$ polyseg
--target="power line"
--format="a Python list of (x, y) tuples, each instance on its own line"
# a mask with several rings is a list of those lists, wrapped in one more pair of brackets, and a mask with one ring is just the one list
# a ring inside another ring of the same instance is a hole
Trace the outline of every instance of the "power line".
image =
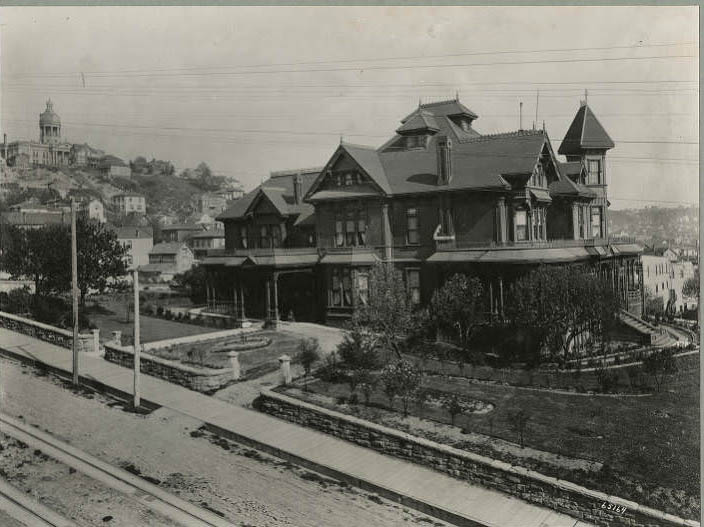
[[(314, 136), (333, 136), (337, 137), (341, 134), (356, 137), (371, 137), (390, 138), (389, 134), (374, 134), (351, 132), (347, 132), (338, 130), (332, 131), (316, 131), (306, 132), (298, 130), (254, 129), (212, 128), (171, 127), (161, 126), (139, 125), (135, 124), (125, 125), (106, 123), (66, 122), (63, 124), (70, 124), (76, 126), (117, 128), (159, 129), (160, 130), (183, 131), (209, 132), (244, 133), (267, 133), (276, 134)], [(650, 144), (677, 144), (698, 145), (698, 141), (680, 141), (658, 140), (653, 139), (649, 140), (639, 140), (617, 139), (615, 141), (619, 143)], [(519, 137), (513, 137), (513, 140), (529, 140), (531, 136)], [(16, 120), (6, 119), (6, 121), (14, 121), (34, 123), (37, 121), (23, 120)], [(552, 141), (560, 141), (564, 138), (553, 138)], [(489, 140), (492, 134), (487, 134), (486, 139)]]
[(121, 73), (109, 74), (94, 74), (94, 77), (101, 78), (119, 76), (125, 78), (151, 77), (155, 78), (162, 77), (198, 77), (252, 75), (296, 73), (310, 73), (356, 71), (362, 72), (367, 71), (435, 69), (465, 67), (480, 67), (510, 65), (548, 64), (563, 63), (585, 63), (623, 61), (634, 61), (668, 59), (694, 58), (698, 55), (688, 54), (680, 55), (656, 55), (636, 57), (573, 58), (494, 62), (477, 62), (449, 64), (378, 66), (349, 67), (307, 69), (292, 69), (257, 71), (204, 72), (200, 73), (191, 72), (177, 73), (148, 73), (126, 74)]
[(561, 48), (530, 50), (511, 50), (468, 52), (436, 55), (426, 55), (366, 58), (362, 59), (343, 59), (319, 61), (308, 61), (281, 63), (269, 63), (245, 65), (219, 66), (200, 66), (173, 68), (122, 70), (87, 71), (75, 72), (63, 72), (29, 75), (9, 75), (10, 78), (17, 77), (43, 77), (74, 76), (79, 74), (100, 75), (111, 75), (131, 73), (168, 72), (201, 70), (206, 69), (221, 69), (228, 68), (232, 69), (270, 67), (313, 65), (347, 63), (374, 62), (381, 62), (397, 60), (422, 60), (468, 56), (479, 56), (509, 54), (526, 54), (587, 51), (603, 51), (625, 49), (638, 49), (697, 45), (697, 42), (676, 42), (674, 43), (662, 43), (599, 47)]

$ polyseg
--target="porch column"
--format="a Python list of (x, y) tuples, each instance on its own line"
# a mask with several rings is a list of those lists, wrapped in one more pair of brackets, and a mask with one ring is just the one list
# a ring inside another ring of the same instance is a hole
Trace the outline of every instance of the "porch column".
[(382, 234), (384, 249), (384, 261), (391, 261), (392, 257), (392, 247), (393, 243), (390, 223), (389, 214), (389, 206), (387, 202), (382, 205)]
[(499, 276), (499, 312), (502, 319), (504, 318), (504, 305), (503, 284), (503, 280), (502, 276)]
[(267, 278), (265, 282), (265, 325), (268, 326), (270, 322), (271, 318), (271, 294), (270, 279)]
[(238, 282), (238, 292), (239, 292), (238, 296), (240, 304), (240, 308), (238, 310), (238, 317), (240, 321), (244, 321), (246, 319), (245, 308), (245, 301), (244, 290), (241, 279)]
[(233, 289), (232, 291), (233, 295), (232, 314), (233, 314), (236, 319), (237, 317), (237, 310), (238, 306), (237, 295), (237, 289), (233, 284)]
[(505, 197), (502, 196), (498, 198), (496, 213), (497, 215), (497, 242), (502, 245), (505, 244), (508, 238), (508, 234), (506, 216), (506, 212)]
[(279, 275), (276, 271), (273, 274), (273, 300), (272, 315), (271, 317), (272, 321), (272, 325), (274, 328), (277, 327), (279, 321), (278, 298), (278, 281)]
[(490, 314), (493, 315), (494, 313), (494, 308), (493, 287), (493, 281), (491, 278), (489, 281), (489, 292)]
[(577, 240), (580, 238), (579, 234), (579, 216), (580, 212), (578, 204), (572, 203), (572, 215), (573, 235), (573, 239)]
[(206, 289), (206, 310), (209, 309), (211, 301), (211, 297), (210, 284), (209, 280), (206, 280), (206, 285), (205, 283)]

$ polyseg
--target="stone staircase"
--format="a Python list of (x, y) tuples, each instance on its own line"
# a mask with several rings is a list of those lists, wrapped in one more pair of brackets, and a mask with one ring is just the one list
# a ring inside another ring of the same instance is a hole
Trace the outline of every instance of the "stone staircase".
[(657, 327), (625, 310), (619, 311), (619, 321), (633, 332), (637, 333), (644, 345), (660, 347), (674, 344), (674, 340), (665, 329)]

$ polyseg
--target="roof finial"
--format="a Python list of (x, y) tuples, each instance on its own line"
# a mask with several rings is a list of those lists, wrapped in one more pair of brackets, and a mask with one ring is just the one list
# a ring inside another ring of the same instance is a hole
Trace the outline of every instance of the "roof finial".
[(544, 133), (546, 130), (545, 121), (544, 119), (542, 122), (542, 129)]
[(343, 136), (341, 133), (340, 138), (340, 145), (344, 144), (343, 143)]
[(420, 96), (418, 102), (418, 107), (421, 108), (422, 104), (422, 100)]
[(456, 89), (455, 100), (458, 101), (459, 101), (459, 90)]
[(584, 95), (585, 99), (584, 97), (585, 107), (588, 103), (588, 91), (585, 87)]

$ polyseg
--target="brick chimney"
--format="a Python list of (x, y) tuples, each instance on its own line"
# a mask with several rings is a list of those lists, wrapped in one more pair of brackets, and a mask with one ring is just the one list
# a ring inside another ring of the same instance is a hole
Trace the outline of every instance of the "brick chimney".
[(446, 136), (438, 137), (437, 148), (437, 163), (438, 185), (448, 185), (451, 181), (453, 173), (452, 166), (452, 142), (450, 138)]

